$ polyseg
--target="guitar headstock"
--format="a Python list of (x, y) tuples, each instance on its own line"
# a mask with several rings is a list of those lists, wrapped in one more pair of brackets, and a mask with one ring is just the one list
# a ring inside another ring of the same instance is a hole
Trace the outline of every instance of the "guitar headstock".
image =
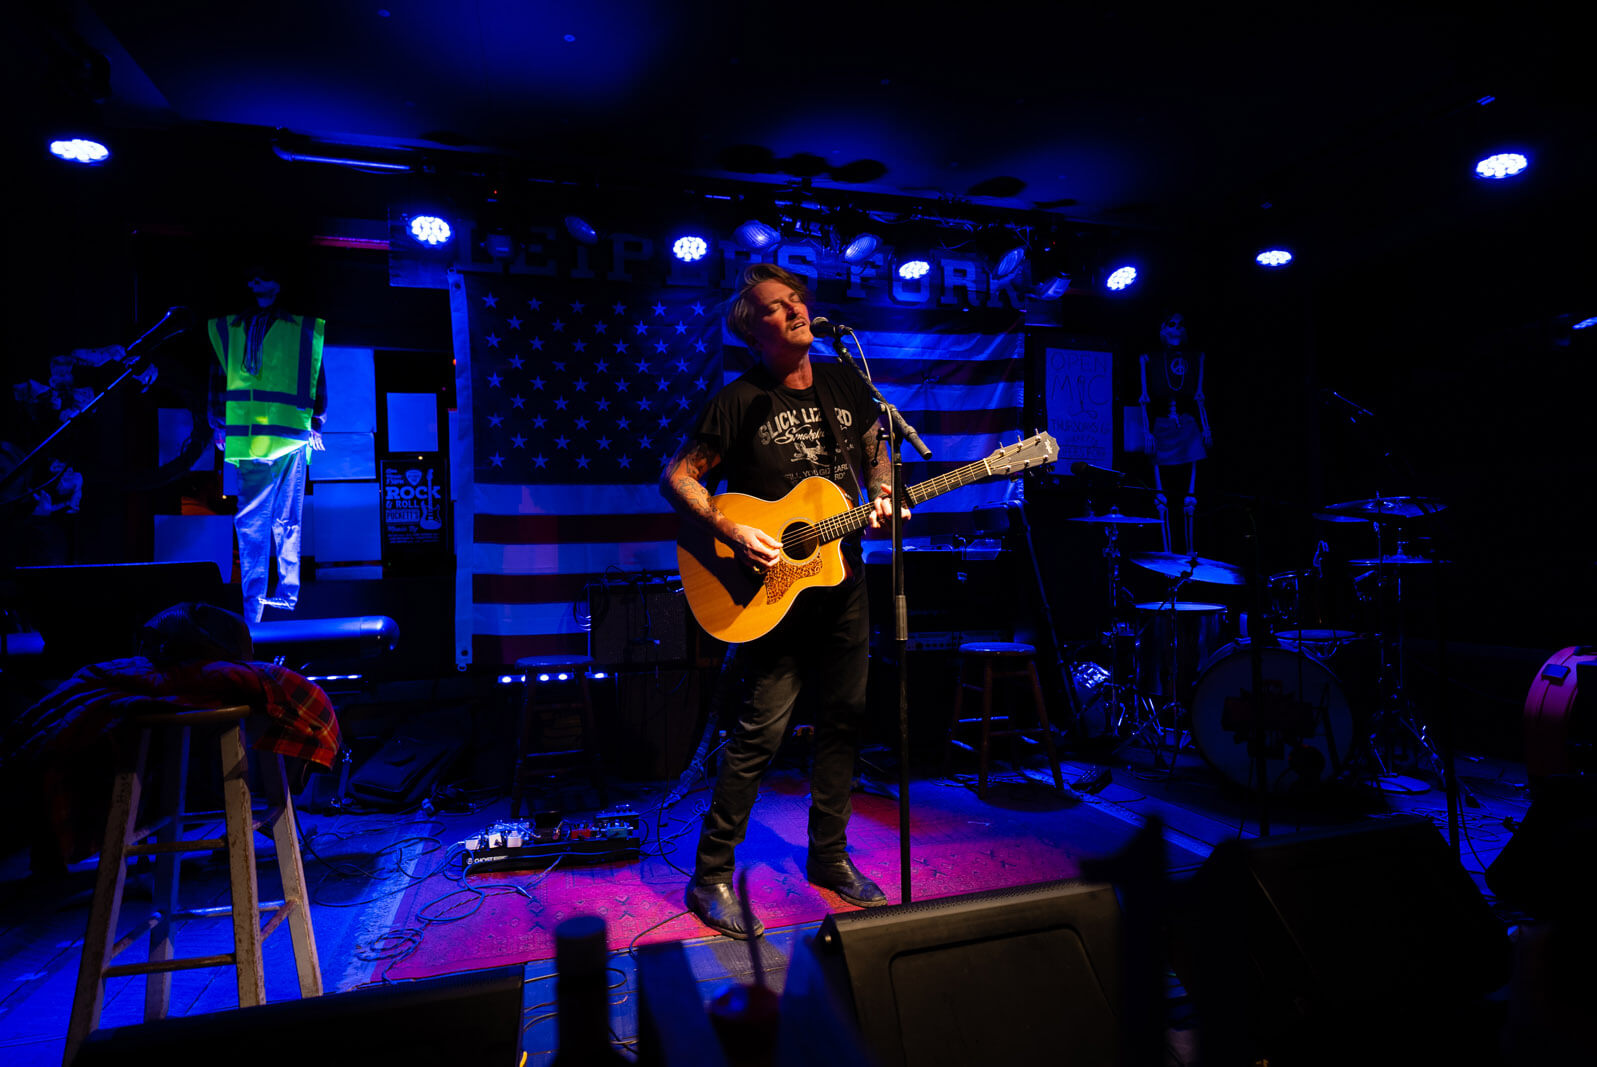
[(1049, 433), (1043, 432), (1023, 441), (996, 449), (986, 460), (993, 474), (1014, 475), (1031, 468), (1053, 463), (1058, 457), (1059, 451), (1056, 440)]

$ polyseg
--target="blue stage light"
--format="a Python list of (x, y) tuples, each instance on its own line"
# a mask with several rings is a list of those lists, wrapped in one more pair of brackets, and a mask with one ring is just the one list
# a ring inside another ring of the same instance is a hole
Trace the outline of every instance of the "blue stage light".
[(1267, 268), (1278, 268), (1283, 267), (1291, 263), (1294, 257), (1290, 251), (1283, 249), (1272, 249), (1259, 252), (1256, 257), (1256, 262)]
[(780, 239), (780, 233), (770, 226), (755, 219), (750, 219), (737, 227), (733, 234), (733, 240), (741, 248), (751, 251), (763, 250), (776, 244)]
[(411, 218), (408, 229), (412, 237), (419, 242), (434, 247), (447, 243), (452, 238), (452, 230), (448, 222), (440, 217), (428, 215), (419, 215)]
[(906, 280), (916, 280), (926, 275), (931, 269), (930, 263), (922, 259), (913, 259), (902, 262), (898, 268), (898, 276)]
[(51, 153), (62, 160), (83, 164), (92, 165), (102, 164), (110, 158), (110, 151), (105, 145), (97, 141), (85, 138), (51, 140), (49, 147)]
[(1480, 160), (1475, 167), (1475, 172), (1479, 177), (1496, 180), (1517, 175), (1525, 170), (1528, 165), (1528, 160), (1524, 155), (1517, 153), (1498, 153)]
[(850, 241), (842, 253), (843, 260), (850, 264), (857, 264), (866, 261), (876, 250), (880, 243), (880, 239), (876, 234), (868, 232), (861, 232)]
[(1133, 266), (1121, 266), (1112, 272), (1105, 283), (1107, 288), (1114, 291), (1124, 290), (1134, 283), (1138, 275), (1137, 269)]
[(1589, 317), (1573, 324), (1572, 329), (1577, 330), (1587, 329), (1597, 325), (1597, 317)]
[(679, 260), (686, 262), (694, 262), (704, 257), (708, 250), (708, 244), (703, 237), (696, 235), (686, 235), (676, 240), (673, 246), (673, 252)]
[(568, 233), (576, 240), (585, 245), (593, 245), (597, 243), (598, 237), (596, 229), (583, 217), (573, 214), (564, 217), (563, 223)]

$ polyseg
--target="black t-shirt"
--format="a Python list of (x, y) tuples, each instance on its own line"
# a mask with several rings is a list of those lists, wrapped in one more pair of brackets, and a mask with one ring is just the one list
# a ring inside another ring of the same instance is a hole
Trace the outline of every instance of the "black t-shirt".
[[(702, 413), (693, 437), (710, 445), (723, 458), (714, 473), (723, 478), (726, 490), (770, 500), (782, 498), (805, 477), (825, 476), (838, 485), (851, 501), (858, 501), (860, 491), (849, 461), (864, 478), (867, 457), (874, 454), (878, 406), (864, 383), (850, 369), (831, 363), (813, 363), (815, 382), (810, 389), (794, 390), (777, 384), (761, 364), (716, 393)], [(821, 404), (822, 395), (830, 397), (849, 458), (839, 454)], [(848, 538), (849, 547), (857, 550), (858, 535)]]

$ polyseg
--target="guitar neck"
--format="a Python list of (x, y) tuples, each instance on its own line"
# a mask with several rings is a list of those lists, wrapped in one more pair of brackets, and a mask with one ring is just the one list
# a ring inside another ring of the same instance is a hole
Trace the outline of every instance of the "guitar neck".
[[(905, 489), (909, 505), (913, 508), (944, 493), (981, 481), (995, 473), (989, 458), (976, 461)], [(842, 538), (866, 526), (874, 509), (874, 504), (865, 504), (833, 516), (815, 524), (822, 544)]]

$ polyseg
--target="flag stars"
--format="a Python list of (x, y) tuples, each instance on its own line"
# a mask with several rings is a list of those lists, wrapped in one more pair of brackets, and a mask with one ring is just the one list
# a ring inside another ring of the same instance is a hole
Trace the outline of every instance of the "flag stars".
[(652, 308), (652, 312), (656, 317), (660, 317), (664, 316), (666, 309), (665, 305), (657, 302)]
[(518, 395), (512, 398), (513, 407), (517, 409), (522, 409), (525, 404), (525, 400), (522, 396)]
[(579, 377), (578, 379), (574, 380), (573, 385), (576, 392), (581, 393), (585, 392), (589, 383), (584, 379)]
[(631, 457), (622, 453), (617, 459), (617, 463), (620, 468), (624, 470), (629, 470), (631, 465)]
[(628, 392), (629, 384), (627, 380), (623, 378), (618, 378), (615, 382), (616, 391), (623, 393)]
[(524, 361), (522, 357), (518, 355), (512, 355), (509, 359), (509, 364), (515, 369), (521, 369)]
[(626, 308), (625, 303), (618, 302), (612, 305), (612, 310), (615, 315), (619, 316), (625, 314)]
[(555, 319), (550, 324), (552, 330), (556, 333), (563, 333), (566, 325), (563, 320)]
[(640, 320), (634, 324), (635, 335), (644, 335), (647, 331), (647, 324)]
[(670, 421), (670, 417), (663, 414), (657, 418), (657, 424), (660, 429), (663, 429), (669, 425)]
[(605, 334), (607, 331), (607, 325), (603, 322), (595, 322), (594, 325), (595, 333), (600, 334)]
[(497, 388), (501, 385), (502, 379), (497, 373), (490, 373), (487, 378), (487, 382), (491, 388)]
[(669, 380), (663, 377), (658, 379), (657, 380), (657, 392), (665, 392), (669, 387)]
[(595, 406), (598, 411), (602, 412), (606, 412), (610, 404), (609, 400), (601, 397), (595, 401)]
[(652, 344), (657, 353), (663, 354), (667, 351), (668, 345), (664, 340), (657, 340)]
[(541, 300), (534, 298), (530, 298), (526, 301), (530, 310), (536, 311), (541, 309)]
[(651, 405), (651, 401), (646, 397), (638, 398), (637, 406), (641, 410), (648, 410)]
[(493, 334), (488, 334), (485, 338), (486, 343), (492, 348), (497, 348), (501, 339)]
[(607, 359), (601, 357), (595, 361), (594, 366), (596, 373), (601, 374), (607, 373), (609, 365)]
[(687, 330), (687, 325), (679, 320), (673, 326), (674, 332), (678, 335), (684, 334)]
[(556, 410), (565, 411), (569, 402), (563, 395), (554, 399), (553, 405)]
[(580, 340), (572, 341), (572, 350), (576, 353), (580, 354), (585, 352), (587, 346), (587, 342)]
[(488, 421), (491, 426), (496, 428), (499, 427), (503, 419), (502, 415), (496, 413), (488, 416)]
[(642, 450), (647, 450), (652, 448), (652, 437), (648, 435), (644, 435), (638, 439), (638, 447)]
[(704, 391), (707, 387), (707, 380), (701, 376), (694, 380), (695, 388), (696, 391)]
[(531, 421), (532, 427), (535, 429), (543, 429), (547, 421), (543, 415), (535, 415)]
[(512, 435), (511, 440), (513, 448), (519, 449), (524, 446), (526, 439), (524, 436), (518, 433), (519, 434)]
[(696, 301), (690, 306), (695, 316), (702, 316), (704, 313), (704, 308), (701, 302)]
[(497, 452), (489, 457), (493, 467), (498, 468), (503, 468), (504, 457)]
[(575, 301), (570, 304), (571, 311), (575, 314), (579, 315), (583, 312), (585, 305), (580, 301)]
[(535, 376), (529, 383), (534, 391), (541, 391), (547, 382), (539, 376)]
[(693, 343), (695, 351), (701, 353), (706, 352), (706, 347), (704, 341), (701, 339), (696, 339)]
[(590, 420), (585, 417), (577, 417), (574, 423), (576, 429), (580, 431), (587, 430)]
[(534, 337), (529, 341), (529, 345), (533, 350), (542, 352), (543, 348), (543, 342), (541, 338)]
[(600, 450), (608, 450), (612, 441), (608, 437), (601, 435), (595, 442)]
[(522, 320), (515, 316), (509, 316), (506, 321), (510, 328), (519, 330), (521, 325)]
[(588, 456), (584, 454), (578, 456), (576, 459), (576, 464), (579, 469), (587, 470), (591, 462)]
[(548, 460), (543, 454), (539, 453), (538, 455), (531, 457), (535, 468), (540, 469), (546, 468)]
[(496, 308), (497, 304), (496, 297), (492, 294), (486, 294), (481, 297), (485, 306), (489, 308)]
[(679, 396), (677, 401), (679, 410), (686, 410), (690, 407), (689, 402), (686, 396)]
[(628, 350), (628, 342), (621, 340), (617, 340), (614, 344), (614, 350), (616, 354), (625, 354)]
[(566, 371), (566, 361), (552, 361), (552, 365), (555, 370), (562, 373)]
[(685, 359), (679, 356), (677, 360), (673, 364), (678, 373), (686, 373), (689, 369)]
[(618, 417), (617, 423), (618, 429), (625, 430), (630, 427), (630, 418), (624, 415)]
[(640, 375), (649, 373), (649, 361), (641, 359), (635, 362), (635, 366), (637, 371)]
[(553, 440), (557, 448), (563, 450), (567, 449), (570, 442), (570, 440), (563, 435), (559, 435)]

